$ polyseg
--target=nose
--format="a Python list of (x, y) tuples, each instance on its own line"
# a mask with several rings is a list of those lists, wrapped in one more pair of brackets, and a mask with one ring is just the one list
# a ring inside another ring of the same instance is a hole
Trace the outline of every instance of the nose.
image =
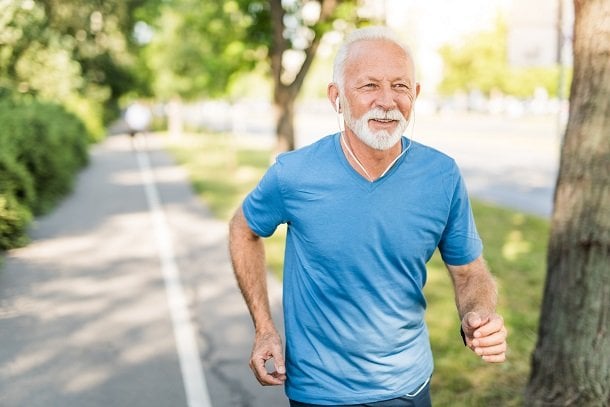
[(379, 90), (378, 96), (376, 99), (376, 106), (382, 109), (387, 111), (396, 108), (396, 103), (394, 99), (394, 95), (391, 87), (387, 86), (381, 86)]

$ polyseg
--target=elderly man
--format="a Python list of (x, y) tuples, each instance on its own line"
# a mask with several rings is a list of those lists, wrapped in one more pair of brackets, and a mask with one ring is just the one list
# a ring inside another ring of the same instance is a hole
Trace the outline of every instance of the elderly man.
[[(403, 136), (421, 87), (414, 78), (414, 64), (409, 50), (385, 27), (371, 27), (352, 32), (336, 55), (333, 81), (328, 87), (328, 97), (338, 113), (342, 113), (345, 130), (296, 151), (280, 155), (234, 216), (230, 226), (230, 249), (236, 277), (254, 322), (255, 338), (249, 367), (262, 385), (284, 385), (292, 406), (430, 406), (429, 380), (434, 368), (424, 316), (426, 302), (422, 290), (426, 280), (426, 264), (438, 246), (453, 281), (464, 343), (486, 362), (503, 362), (506, 350), (506, 331), (502, 318), (496, 314), (496, 288), (482, 258), (482, 245), (477, 232), (464, 183), (455, 162), (443, 154)], [(271, 317), (265, 282), (264, 249), (260, 238), (270, 236), (281, 222), (288, 225), (284, 267), (284, 303), (286, 350), (285, 359), (280, 338)], [(274, 369), (266, 370), (265, 363), (272, 358)]]

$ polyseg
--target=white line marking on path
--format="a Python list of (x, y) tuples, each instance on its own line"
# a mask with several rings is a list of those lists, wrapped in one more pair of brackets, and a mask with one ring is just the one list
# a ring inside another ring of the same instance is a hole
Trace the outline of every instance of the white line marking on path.
[(195, 332), (182, 285), (166, 218), (162, 208), (151, 165), (146, 151), (135, 148), (137, 160), (139, 166), (152, 219), (154, 231), (156, 237), (168, 302), (184, 386), (189, 407), (212, 407), (201, 362)]

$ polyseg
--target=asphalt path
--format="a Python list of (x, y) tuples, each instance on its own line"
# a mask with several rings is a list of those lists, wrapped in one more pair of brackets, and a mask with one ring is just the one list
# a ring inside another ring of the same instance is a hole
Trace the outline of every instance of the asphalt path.
[[(91, 165), (79, 175), (74, 192), (52, 213), (37, 220), (31, 230), (32, 244), (8, 253), (0, 270), (0, 407), (73, 406), (232, 406), (255, 407), (288, 405), (282, 387), (262, 388), (251, 374), (247, 365), (253, 332), (246, 308), (235, 284), (228, 257), (226, 224), (214, 219), (193, 193), (183, 170), (172, 162), (158, 137), (139, 138), (134, 148), (127, 136), (113, 136), (93, 149)], [(277, 281), (269, 280), (273, 306), (276, 312), (282, 299)]]

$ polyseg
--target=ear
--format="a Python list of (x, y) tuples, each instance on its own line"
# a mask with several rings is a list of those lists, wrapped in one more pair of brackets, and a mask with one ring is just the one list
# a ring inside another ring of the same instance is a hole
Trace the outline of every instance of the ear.
[(327, 96), (332, 105), (337, 113), (340, 113), (341, 111), (340, 101), (339, 96), (339, 91), (338, 87), (336, 83), (331, 83), (328, 85), (327, 92)]
[(416, 93), (415, 98), (417, 98), (419, 94), (421, 89), (420, 84), (419, 82), (416, 82)]

